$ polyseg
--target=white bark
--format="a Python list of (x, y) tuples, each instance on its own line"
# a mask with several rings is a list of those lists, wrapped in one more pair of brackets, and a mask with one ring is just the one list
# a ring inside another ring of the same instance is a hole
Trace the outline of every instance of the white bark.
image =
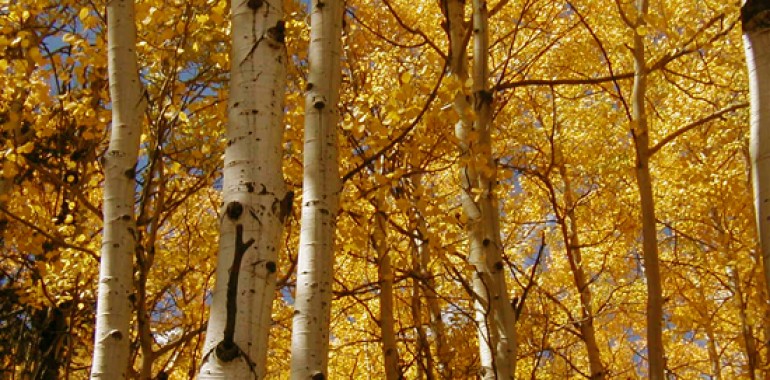
[[(460, 93), (456, 96), (454, 106), (461, 119), (454, 128), (459, 141), (462, 165), (459, 175), (461, 190), (460, 196), (463, 210), (468, 219), (470, 250), (469, 261), (474, 267), (473, 282), (477, 324), (479, 329), (479, 345), (481, 365), (481, 378), (486, 379), (508, 380), (514, 378), (516, 362), (516, 339), (514, 311), (509, 302), (505, 278), (505, 266), (502, 260), (502, 245), (500, 238), (499, 217), (494, 189), (496, 179), (494, 174), (495, 168), (491, 152), (491, 112), (492, 94), (487, 87), (488, 75), (488, 39), (486, 2), (482, 0), (473, 0), (473, 36), (474, 40), (473, 97)], [(446, 17), (450, 44), (450, 71), (464, 83), (467, 77), (465, 45), (464, 2), (460, 0), (445, 0), (441, 3)], [(468, 112), (471, 106), (474, 112)]]
[(337, 136), (338, 106), (341, 71), (340, 61), (343, 3), (339, 0), (312, 0), (309, 57), (310, 71), (306, 88), (304, 162), (301, 226), (292, 339), (291, 378), (296, 380), (313, 379), (327, 379), (329, 331), (334, 261), (333, 257), (338, 198), (341, 184), (337, 160)]
[(752, 175), (757, 229), (762, 254), (766, 292), (770, 296), (770, 1), (764, 0), (747, 1), (742, 10), (744, 37), (744, 44), (748, 71), (751, 111), (751, 118), (750, 151), (752, 166)]
[(112, 0), (107, 3), (108, 25), (108, 65), (112, 106), (112, 124), (110, 144), (103, 161), (105, 174), (103, 214), (104, 222), (99, 280), (94, 355), (91, 372), (91, 379), (124, 379), (128, 377), (130, 332), (133, 261), (135, 246), (134, 228), (135, 168), (138, 156), (144, 108), (146, 104), (138, 74), (138, 66), (135, 51), (135, 38), (134, 4), (132, 0)]
[[(500, 239), (499, 214), (494, 188), (496, 182), (494, 161), (492, 157), (491, 140), (492, 93), (487, 84), (489, 76), (488, 61), (489, 54), (487, 9), (485, 0), (473, 0), (473, 39), (474, 43), (473, 78), (474, 106), (476, 117), (473, 128), (478, 135), (478, 142), (464, 141), (460, 145), (466, 145), (470, 156), (476, 158), (471, 161), (482, 164), (467, 164), (463, 177), (474, 182), (463, 183), (464, 206), (469, 217), (470, 239), (471, 248), (469, 261), (475, 268), (473, 287), (476, 294), (477, 321), (482, 328), (479, 333), (479, 341), (488, 341), (490, 353), (485, 353), (485, 344), (480, 342), (482, 356), (483, 378), (488, 379), (507, 380), (515, 378), (517, 338), (516, 336), (514, 311), (509, 301), (505, 277), (506, 269), (502, 259), (502, 243)], [(473, 212), (480, 213), (476, 219), (470, 217)], [(474, 188), (480, 191), (478, 198), (474, 196)], [(484, 362), (485, 356), (490, 354), (492, 358)]]
[(290, 212), (293, 193), (286, 191), (282, 171), (282, 148), (286, 52), (284, 42), (283, 8), (280, 1), (237, 0), (232, 3), (232, 45), (228, 132), (228, 143), (225, 154), (223, 196), (224, 202), (215, 286), (199, 379), (264, 379), (266, 371), (267, 346), (275, 288), (277, 261), (284, 221)]
[[(416, 237), (412, 238), (414, 246), (414, 271), (424, 278), (419, 284), (415, 284), (415, 291), (417, 296), (424, 292), (425, 301), (428, 307), (430, 335), (435, 343), (435, 366), (440, 378), (445, 379), (452, 379), (452, 369), (449, 364), (451, 360), (451, 353), (446, 341), (446, 336), (444, 323), (439, 302), (439, 297), (436, 291), (436, 285), (430, 265), (431, 252), (428, 239), (428, 227), (426, 221), (415, 202), (413, 202), (414, 216), (417, 227), (414, 231)], [(421, 174), (414, 174), (411, 180), (415, 187), (421, 187)], [(414, 312), (416, 322), (419, 314)], [(432, 371), (429, 365), (428, 371)]]

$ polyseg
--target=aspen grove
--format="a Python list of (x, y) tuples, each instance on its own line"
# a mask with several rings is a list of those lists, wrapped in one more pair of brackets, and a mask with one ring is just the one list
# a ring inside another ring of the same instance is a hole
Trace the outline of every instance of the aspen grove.
[(0, 0), (0, 343), (0, 379), (389, 379), (588, 379), (770, 379), (770, 14), (770, 0), (414, 0)]

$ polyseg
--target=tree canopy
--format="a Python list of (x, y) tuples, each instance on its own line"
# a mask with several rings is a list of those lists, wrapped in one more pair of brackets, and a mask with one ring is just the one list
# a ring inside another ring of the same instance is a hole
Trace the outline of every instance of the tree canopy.
[[(393, 334), (399, 373), (410, 379), (475, 379), (481, 368), (468, 233), (472, 228), (462, 196), (479, 201), (485, 190), (460, 188), (468, 166), (492, 181), (493, 207), (499, 215), (500, 268), (508, 292), (501, 301), (515, 313), (517, 378), (550, 379), (591, 378), (590, 347), (594, 347), (606, 378), (647, 378), (648, 357), (645, 316), (648, 299), (635, 145), (639, 122), (634, 115), (635, 35), (642, 40), (646, 89), (643, 95), (662, 287), (664, 370), (676, 378), (756, 378), (770, 373), (770, 311), (754, 223), (750, 176), (748, 86), (742, 42), (740, 3), (715, 0), (652, 0), (640, 24), (635, 0), (489, 0), (486, 88), (453, 70), (453, 56), (469, 67), (482, 58), (473, 46), (472, 4), (461, 1), (464, 31), (457, 45), (450, 43), (451, 22), (444, 7), (450, 1), (346, 0), (343, 14), (338, 139), (341, 186), (336, 224), (328, 378), (385, 378), (384, 334)], [(104, 160), (109, 142), (112, 105), (109, 94), (105, 0), (0, 1), (0, 342), (0, 378), (87, 378), (92, 357), (102, 228)], [(230, 2), (223, 0), (135, 1), (139, 74), (147, 103), (136, 171), (134, 283), (131, 358), (134, 376), (149, 364), (152, 378), (193, 378), (201, 365), (219, 241), (230, 68)], [(276, 270), (278, 284), (271, 316), (267, 379), (288, 379), (303, 185), (303, 137), (309, 65), (310, 19), (307, 1), (285, 1), (286, 87), (284, 111), (283, 176), (296, 204), (285, 225)], [(478, 107), (457, 107), (457, 100), (489, 101), (489, 161), (467, 153), (464, 147), (486, 139), (476, 129), (456, 130), (458, 122), (479, 120)], [(384, 328), (382, 308), (389, 308), (392, 331)]]

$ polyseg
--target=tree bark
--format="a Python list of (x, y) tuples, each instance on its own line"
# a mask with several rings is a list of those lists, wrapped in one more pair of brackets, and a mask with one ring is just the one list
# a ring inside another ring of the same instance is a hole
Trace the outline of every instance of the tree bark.
[(733, 288), (733, 296), (736, 301), (741, 327), (741, 338), (746, 357), (747, 371), (747, 378), (753, 380), (757, 378), (757, 370), (759, 359), (758, 351), (755, 342), (754, 333), (752, 323), (749, 319), (746, 312), (748, 306), (746, 301), (741, 278), (737, 268), (731, 267), (727, 267), (728, 274), (730, 283)]
[(340, 185), (337, 152), (337, 135), (339, 90), (341, 78), (340, 56), (343, 6), (341, 0), (312, 0), (309, 57), (310, 70), (306, 89), (304, 163), (301, 225), (292, 342), (291, 378), (296, 380), (328, 378), (328, 348), (334, 260), (333, 254)]
[(279, 1), (238, 0), (232, 3), (232, 46), (229, 108), (228, 141), (225, 156), (223, 194), (224, 208), (220, 228), (220, 243), (215, 284), (199, 379), (264, 379), (266, 371), (268, 338), (275, 290), (277, 253), (280, 248), (284, 222), (291, 211), (293, 193), (286, 191), (282, 170), (282, 145), (285, 84), (286, 80), (283, 8)]
[[(494, 187), (496, 182), (495, 167), (491, 152), (491, 115), (492, 93), (488, 88), (488, 39), (486, 2), (479, 0), (473, 0), (474, 65), (473, 70), (473, 96), (467, 95), (462, 90), (455, 98), (455, 108), (461, 119), (454, 128), (459, 141), (462, 166), (459, 173), (461, 190), (460, 196), (463, 210), (468, 219), (470, 251), (469, 260), (474, 269), (472, 284), (474, 294), (481, 364), (481, 378), (486, 379), (508, 380), (514, 378), (516, 363), (516, 339), (514, 311), (509, 301), (505, 279), (505, 266), (502, 260), (502, 244), (500, 238), (499, 217)], [(450, 73), (463, 83), (467, 77), (465, 46), (464, 2), (456, 0), (444, 0), (442, 6), (446, 19), (450, 45)]]
[(383, 211), (379, 210), (375, 212), (374, 223), (374, 229), (372, 239), (373, 245), (377, 253), (378, 261), (378, 280), (380, 287), (379, 297), (380, 303), (380, 316), (381, 342), (384, 361), (385, 375), (386, 380), (396, 380), (401, 379), (401, 371), (399, 365), (399, 358), (395, 330), (395, 326), (393, 292), (393, 275), (387, 242), (387, 218)]
[[(416, 202), (412, 202), (416, 227), (414, 231), (415, 235), (412, 239), (414, 247), (413, 264), (414, 272), (422, 278), (421, 282), (415, 284), (415, 296), (419, 298), (420, 294), (424, 295), (429, 315), (429, 323), (430, 335), (435, 343), (435, 355), (430, 357), (436, 360), (430, 360), (435, 366), (440, 379), (453, 379), (452, 370), (450, 365), (451, 357), (450, 349), (446, 340), (446, 333), (440, 305), (433, 273), (430, 268), (431, 251), (428, 239), (428, 227), (426, 221), (418, 207)], [(411, 178), (414, 188), (421, 187), (421, 175), (415, 174)], [(416, 323), (420, 323), (421, 313), (421, 306), (419, 312), (414, 314)], [(431, 366), (428, 366), (428, 379), (433, 378)], [(421, 328), (421, 334), (427, 336)], [(417, 299), (417, 307), (421, 305)], [(428, 346), (428, 355), (430, 350)]]
[(133, 258), (135, 246), (134, 200), (135, 196), (135, 168), (139, 151), (143, 114), (146, 103), (139, 78), (135, 44), (136, 34), (134, 16), (134, 2), (130, 0), (112, 0), (107, 3), (108, 25), (108, 66), (112, 104), (112, 126), (109, 147), (103, 160), (105, 174), (103, 215), (104, 223), (99, 279), (94, 352), (91, 373), (92, 379), (124, 379), (128, 377), (132, 287), (133, 277)]
[[(505, 278), (506, 268), (502, 260), (502, 244), (500, 237), (498, 202), (494, 192), (496, 182), (495, 169), (491, 148), (492, 93), (487, 83), (489, 79), (488, 58), (489, 54), (487, 9), (485, 0), (473, 0), (473, 39), (474, 43), (473, 78), (473, 96), (476, 119), (472, 130), (478, 134), (478, 141), (474, 144), (467, 134), (465, 142), (461, 141), (461, 146), (466, 145), (471, 157), (475, 156), (474, 162), (482, 164), (469, 164), (465, 171), (464, 179), (472, 179), (475, 183), (463, 183), (464, 207), (469, 214), (478, 211), (478, 219), (469, 218), (471, 250), (469, 260), (475, 269), (473, 285), (476, 294), (477, 320), (481, 326), (487, 325), (488, 333), (482, 329), (479, 334), (480, 341), (487, 334), (492, 349), (493, 359), (491, 363), (494, 376), (489, 373), (482, 374), (484, 378), (493, 378), (499, 380), (506, 380), (515, 378), (517, 341), (514, 311), (509, 301)], [(480, 192), (480, 196), (474, 200), (474, 188)]]
[(637, 16), (634, 26), (634, 38), (633, 51), (635, 70), (632, 99), (632, 125), (631, 130), (634, 142), (636, 155), (636, 177), (640, 196), (644, 266), (648, 299), (646, 309), (648, 362), (650, 380), (664, 380), (665, 364), (665, 355), (662, 337), (663, 309), (662, 282), (660, 273), (654, 198), (649, 162), (650, 157), (649, 130), (645, 106), (645, 99), (648, 70), (646, 66), (644, 36), (641, 32), (641, 27), (646, 25), (645, 19), (649, 8), (647, 0), (637, 0)]
[[(606, 371), (601, 358), (601, 351), (596, 340), (596, 331), (594, 321), (594, 315), (592, 303), (592, 294), (583, 264), (582, 252), (580, 246), (579, 231), (574, 211), (576, 205), (573, 197), (571, 185), (564, 162), (560, 160), (557, 165), (564, 184), (565, 215), (562, 216), (561, 227), (566, 251), (574, 282), (579, 294), (581, 309), (581, 319), (578, 325), (587, 351), (591, 376), (590, 380), (602, 380), (606, 378)], [(560, 151), (557, 155), (561, 159), (562, 155)]]
[(751, 126), (750, 139), (751, 174), (753, 187), (755, 215), (763, 268), (766, 295), (770, 297), (770, 32), (770, 0), (748, 0), (743, 5), (741, 12), (744, 44), (748, 74), (751, 112), (750, 121)]

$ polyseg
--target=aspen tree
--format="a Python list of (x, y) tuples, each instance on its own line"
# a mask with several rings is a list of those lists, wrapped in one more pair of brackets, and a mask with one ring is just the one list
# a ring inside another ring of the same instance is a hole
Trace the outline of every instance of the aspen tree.
[(376, 210), (374, 217), (374, 229), (371, 240), (377, 253), (378, 269), (378, 280), (380, 287), (379, 300), (380, 298), (380, 319), (381, 339), (386, 379), (389, 380), (397, 380), (402, 378), (399, 366), (399, 357), (396, 342), (394, 312), (393, 287), (394, 274), (392, 269), (389, 248), (387, 242), (387, 217), (383, 210)]
[(481, 328), (479, 333), (480, 345), (482, 340), (488, 340), (492, 356), (491, 363), (484, 364), (484, 349), (482, 353), (483, 378), (506, 380), (515, 378), (517, 349), (516, 324), (513, 307), (509, 301), (505, 276), (507, 272), (502, 259), (502, 244), (500, 236), (498, 201), (495, 195), (496, 170), (492, 155), (491, 136), (493, 95), (488, 85), (489, 77), (489, 39), (487, 4), (485, 0), (473, 0), (473, 105), (475, 116), (472, 129), (478, 136), (478, 141), (473, 141), (469, 134), (461, 133), (461, 147), (468, 150), (470, 161), (461, 175), (464, 211), (469, 215), (470, 233), (470, 252), (469, 261), (475, 269), (473, 283), (476, 300), (476, 320)]
[(770, 295), (770, 107), (770, 50), (770, 4), (769, 0), (747, 0), (741, 10), (744, 44), (748, 72), (751, 112), (750, 121), (751, 127), (750, 140), (751, 174), (753, 186), (756, 221), (763, 265), (766, 294)]
[(109, 148), (103, 158), (105, 176), (103, 216), (104, 223), (99, 278), (94, 352), (91, 373), (92, 379), (128, 379), (132, 288), (133, 278), (133, 259), (136, 242), (134, 213), (135, 193), (135, 169), (138, 156), (143, 116), (146, 100), (139, 77), (136, 53), (136, 32), (134, 16), (134, 2), (130, 0), (112, 0), (107, 3), (107, 26), (109, 87), (112, 104), (112, 125)]
[(664, 380), (665, 356), (662, 335), (663, 311), (662, 282), (660, 273), (654, 198), (649, 162), (652, 154), (650, 150), (650, 135), (645, 103), (648, 72), (645, 55), (644, 31), (649, 5), (647, 0), (636, 0), (636, 21), (627, 23), (634, 29), (633, 57), (634, 63), (634, 78), (632, 98), (632, 111), (631, 132), (635, 148), (636, 168), (636, 176), (639, 193), (641, 209), (642, 235), (644, 266), (648, 299), (646, 308), (648, 375), (651, 380)]
[[(419, 284), (415, 284), (414, 295), (416, 305), (413, 306), (415, 316), (415, 320), (419, 321), (420, 312), (419, 296), (424, 296), (428, 311), (430, 333), (435, 343), (435, 366), (440, 377), (446, 379), (452, 378), (452, 369), (449, 363), (451, 359), (450, 347), (446, 341), (447, 336), (440, 305), (436, 285), (435, 276), (430, 267), (431, 251), (428, 239), (428, 225), (418, 206), (418, 202), (414, 199), (414, 195), (410, 194), (411, 203), (414, 210), (412, 214), (415, 224), (414, 235), (411, 239), (413, 247), (413, 271), (423, 278)], [(416, 173), (409, 179), (415, 189), (421, 187), (422, 175)], [(430, 346), (424, 348), (430, 355)], [(420, 333), (427, 336), (422, 328)], [(427, 369), (432, 372), (432, 367)]]
[(313, 0), (310, 18), (311, 24), (309, 53), (308, 57), (310, 68), (306, 89), (303, 185), (301, 225), (297, 273), (297, 284), (294, 307), (292, 343), (291, 379), (327, 379), (329, 334), (334, 260), (333, 254), (339, 193), (341, 185), (337, 157), (337, 134), (339, 89), (341, 78), (340, 60), (343, 4), (338, 0)]
[[(497, 200), (494, 193), (495, 169), (491, 154), (491, 117), (492, 93), (488, 87), (488, 27), (486, 2), (478, 0), (473, 0), (473, 96), (458, 92), (454, 106), (461, 119), (455, 126), (455, 134), (459, 141), (462, 164), (459, 175), (462, 207), (468, 221), (468, 234), (470, 247), (469, 261), (473, 268), (473, 288), (479, 339), (482, 379), (513, 379), (515, 375), (516, 351), (515, 319), (514, 311), (509, 302), (505, 280), (505, 267), (502, 258)], [(447, 23), (450, 45), (450, 73), (464, 83), (467, 78), (464, 17), (464, 1), (446, 0), (442, 4)]]
[(220, 243), (215, 286), (199, 379), (263, 379), (266, 373), (267, 343), (274, 297), (277, 253), (280, 248), (283, 225), (291, 210), (293, 193), (286, 191), (282, 171), (282, 148), (284, 100), (286, 81), (283, 9), (280, 1), (240, 0), (232, 3), (232, 40), (230, 91), (227, 136), (228, 142), (225, 154), (223, 194), (224, 207), (220, 228)]
[(596, 330), (594, 320), (594, 313), (592, 304), (593, 296), (590, 285), (590, 280), (587, 276), (584, 264), (579, 235), (579, 230), (575, 210), (577, 203), (574, 199), (573, 191), (561, 150), (561, 147), (555, 146), (557, 150), (557, 168), (564, 185), (564, 194), (565, 208), (564, 215), (560, 216), (560, 227), (565, 244), (565, 248), (575, 286), (579, 293), (581, 312), (581, 319), (578, 325), (581, 335), (586, 347), (591, 375), (591, 379), (598, 380), (606, 379), (607, 374), (601, 359), (601, 351), (596, 339)]

